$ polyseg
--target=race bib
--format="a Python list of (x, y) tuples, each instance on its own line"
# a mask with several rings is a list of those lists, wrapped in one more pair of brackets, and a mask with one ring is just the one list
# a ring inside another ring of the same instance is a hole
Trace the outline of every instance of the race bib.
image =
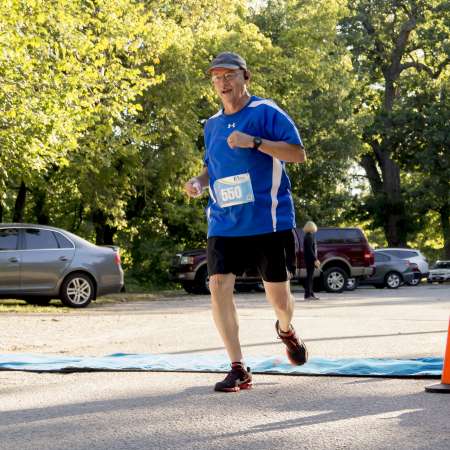
[(214, 189), (219, 206), (223, 208), (252, 202), (254, 201), (253, 191), (250, 176), (248, 173), (222, 178), (215, 181), (214, 185)]

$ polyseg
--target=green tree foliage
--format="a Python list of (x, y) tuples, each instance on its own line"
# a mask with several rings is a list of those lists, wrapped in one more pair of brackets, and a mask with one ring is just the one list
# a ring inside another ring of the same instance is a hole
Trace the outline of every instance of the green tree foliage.
[[(260, 33), (255, 25), (245, 20), (245, 2), (240, 0), (228, 2), (218, 9), (215, 1), (192, 1), (181, 4), (177, 2), (165, 2), (161, 20), (173, 30), (171, 43), (161, 55), (156, 72), (164, 80), (157, 87), (148, 89), (141, 100), (143, 111), (139, 118), (141, 125), (152, 131), (141, 140), (141, 175), (136, 184), (136, 196), (128, 203), (127, 214), (129, 218), (127, 229), (121, 232), (121, 238), (132, 254), (134, 275), (143, 278), (164, 279), (167, 275), (167, 269), (176, 248), (204, 246), (206, 241), (205, 198), (200, 201), (188, 200), (183, 191), (184, 182), (201, 171), (204, 151), (202, 121), (211, 116), (220, 107), (206, 73), (209, 63), (218, 52), (231, 49), (240, 52), (251, 61), (263, 61), (271, 51), (271, 42)], [(189, 15), (183, 13), (187, 7)]]
[(360, 161), (366, 172), (370, 183), (372, 194), (367, 200), (365, 212), (373, 217), (373, 224), (384, 228), (388, 243), (392, 246), (405, 245), (409, 234), (417, 231), (418, 222), (414, 220), (415, 209), (409, 209), (402, 185), (398, 154), (400, 149), (395, 116), (408, 114), (408, 103), (403, 100), (417, 94), (410, 81), (411, 77), (421, 78), (425, 84), (427, 80), (437, 79), (449, 62), (449, 26), (448, 22), (449, 2), (437, 1), (393, 0), (349, 0), (349, 14), (341, 21), (342, 31), (353, 54), (353, 62), (359, 82), (359, 104), (355, 105), (364, 127), (362, 138), (364, 149)]
[(417, 222), (421, 224), (420, 229), (432, 229), (434, 215), (439, 218), (439, 228), (444, 246), (443, 257), (450, 258), (450, 113), (450, 74), (448, 70), (436, 80), (419, 79), (410, 81), (414, 83), (415, 95), (405, 98), (403, 108), (393, 118), (395, 130), (390, 139), (397, 141), (396, 152), (396, 157), (404, 173), (404, 183), (408, 188), (412, 211), (419, 215), (422, 220)]
[(350, 56), (338, 31), (338, 24), (346, 10), (343, 1), (283, 0), (270, 0), (264, 8), (255, 13), (254, 21), (277, 49), (276, 58), (268, 60), (261, 76), (262, 94), (273, 98), (292, 115), (299, 127), (307, 150), (308, 160), (305, 165), (293, 165), (289, 166), (299, 224), (311, 217), (323, 226), (339, 223), (351, 200), (350, 189), (351, 185), (350, 166), (360, 143), (356, 140), (358, 125), (352, 120), (353, 83)]
[[(375, 194), (360, 217), (386, 226), (389, 188), (388, 165), (403, 184), (400, 201), (420, 225), (440, 219), (447, 246), (448, 234), (445, 230), (448, 193), (448, 169), (441, 164), (448, 156), (448, 134), (441, 133), (448, 120), (448, 8), (444, 2), (380, 1), (332, 0), (270, 0), (263, 2), (232, 0), (219, 4), (212, 0), (9, 0), (1, 3), (0, 21), (0, 219), (49, 223), (69, 229), (101, 244), (114, 242), (122, 247), (124, 265), (135, 278), (155, 284), (165, 280), (172, 255), (179, 248), (204, 246), (206, 233), (204, 210), (207, 198), (192, 202), (183, 193), (183, 183), (201, 170), (204, 150), (202, 123), (221, 107), (205, 72), (216, 53), (228, 50), (243, 54), (252, 72), (251, 93), (275, 99), (297, 122), (309, 156), (306, 165), (289, 165), (299, 225), (310, 217), (322, 225), (356, 222), (350, 207), (354, 156), (361, 155)], [(393, 62), (401, 35), (405, 38), (397, 68)], [(422, 198), (420, 209), (413, 199)], [(386, 93), (393, 92), (390, 105)]]
[[(66, 198), (83, 197), (83, 209), (88, 202), (92, 210), (101, 207), (120, 219), (120, 195), (116, 195), (115, 190), (129, 190), (129, 180), (121, 182), (126, 176), (121, 176), (121, 160), (128, 160), (135, 150), (130, 144), (134, 136), (128, 118), (134, 116), (139, 110), (137, 98), (147, 87), (158, 82), (152, 61), (157, 55), (161, 44), (152, 37), (148, 27), (150, 18), (141, 5), (131, 0), (99, 1), (22, 1), (6, 2), (2, 11), (2, 47), (0, 104), (3, 124), (0, 134), (1, 158), (0, 162), (2, 191), (4, 195), (8, 182), (10, 187), (22, 182), (42, 200), (53, 188), (56, 182), (68, 185), (71, 190), (57, 189), (62, 194), (58, 200), (64, 203)], [(144, 42), (148, 42), (150, 48), (144, 48)]]

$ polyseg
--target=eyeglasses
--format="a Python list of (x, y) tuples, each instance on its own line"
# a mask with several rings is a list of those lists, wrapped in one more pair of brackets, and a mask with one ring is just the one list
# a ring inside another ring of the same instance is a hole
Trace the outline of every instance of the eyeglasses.
[(211, 79), (213, 83), (217, 83), (221, 81), (227, 82), (232, 80), (236, 78), (239, 75), (240, 71), (236, 71), (234, 72), (229, 72), (222, 75), (212, 75)]

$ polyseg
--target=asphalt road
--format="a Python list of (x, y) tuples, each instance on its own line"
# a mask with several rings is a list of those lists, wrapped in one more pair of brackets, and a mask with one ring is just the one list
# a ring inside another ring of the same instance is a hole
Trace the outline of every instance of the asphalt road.
[[(110, 449), (365, 449), (425, 449), (448, 450), (450, 446), (450, 395), (424, 393), (424, 386), (438, 381), (426, 380), (255, 375), (255, 389), (235, 394), (213, 393), (212, 386), (223, 375), (194, 373), (125, 373), (34, 374), (21, 372), (0, 372), (0, 449), (16, 450), (65, 449), (83, 450)], [(0, 316), (0, 340), (4, 352), (60, 353), (78, 355), (103, 355), (114, 352), (177, 353), (196, 353), (223, 352), (220, 341), (212, 325), (207, 297), (183, 296), (151, 302), (123, 303), (95, 307), (69, 314), (4, 314)], [(450, 312), (450, 285), (425, 285), (417, 288), (401, 288), (395, 291), (366, 289), (340, 295), (323, 294), (319, 302), (303, 302), (301, 292), (296, 292), (297, 304), (295, 325), (306, 341), (312, 356), (335, 357), (404, 357), (443, 356)], [(280, 355), (283, 349), (275, 338), (273, 313), (260, 293), (237, 296), (241, 320), (241, 337), (246, 355)]]

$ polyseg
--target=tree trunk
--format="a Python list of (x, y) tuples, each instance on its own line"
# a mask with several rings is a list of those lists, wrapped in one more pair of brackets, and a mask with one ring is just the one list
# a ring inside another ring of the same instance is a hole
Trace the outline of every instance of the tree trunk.
[(46, 210), (45, 211), (46, 201), (46, 191), (36, 190), (33, 192), (35, 203), (34, 210), (34, 214), (38, 223), (44, 225), (49, 225), (50, 220)]
[[(383, 219), (385, 235), (390, 247), (405, 247), (407, 238), (406, 231), (402, 226), (406, 221), (405, 207), (401, 192), (400, 170), (398, 165), (390, 156), (392, 152), (393, 148), (382, 148), (386, 145), (383, 141), (379, 147), (374, 149), (380, 166), (382, 182), (382, 188), (386, 201), (383, 210)], [(384, 133), (389, 134), (389, 129), (393, 126), (390, 117), (396, 95), (395, 82), (399, 75), (399, 71), (393, 69), (398, 64), (394, 63), (388, 73), (385, 73), (385, 79), (384, 114), (387, 114), (383, 121)]]
[(26, 196), (27, 190), (24, 181), (22, 181), (20, 186), (19, 189), (15, 204), (13, 218), (13, 222), (14, 222), (18, 223), (23, 222), (24, 217), (24, 213), (26, 201)]
[[(369, 134), (365, 137), (372, 149), (372, 155), (364, 155), (360, 163), (365, 170), (374, 195), (378, 200), (378, 206), (376, 212), (378, 216), (378, 222), (382, 224), (389, 247), (402, 247), (406, 246), (407, 237), (405, 228), (403, 225), (407, 223), (405, 207), (401, 192), (400, 170), (398, 164), (391, 158), (392, 150), (382, 138), (380, 142), (378, 135), (375, 139), (374, 134)], [(376, 133), (389, 135), (389, 129), (393, 126), (390, 116), (396, 96), (395, 83), (398, 73), (389, 70), (384, 73), (385, 79), (384, 110), (379, 113), (378, 120), (379, 124)]]
[(112, 227), (107, 224), (107, 218), (104, 212), (98, 209), (94, 211), (93, 216), (94, 227), (96, 232), (96, 245), (113, 245), (113, 241), (115, 233), (118, 229), (116, 227)]
[(446, 206), (440, 209), (439, 212), (444, 242), (444, 258), (449, 261), (450, 257), (450, 206), (446, 204)]
[(384, 213), (384, 226), (386, 238), (390, 247), (405, 247), (407, 238), (406, 231), (402, 225), (406, 223), (405, 216), (405, 210), (404, 201), (401, 194), (400, 175), (400, 171), (398, 165), (390, 158), (388, 154), (383, 152), (380, 156), (381, 169), (383, 182), (383, 193), (385, 194), (386, 202), (383, 209)]
[(381, 200), (377, 211), (379, 222), (382, 223), (389, 246), (405, 246), (407, 239), (407, 231), (405, 227), (407, 220), (405, 205), (401, 192), (400, 170), (398, 165), (391, 157), (393, 150), (384, 138), (389, 135), (393, 125), (390, 117), (392, 113), (395, 101), (399, 94), (398, 83), (401, 72), (407, 67), (401, 64), (411, 32), (416, 28), (418, 11), (411, 11), (408, 18), (404, 21), (397, 36), (393, 35), (393, 46), (388, 55), (385, 51), (385, 45), (378, 35), (377, 29), (371, 24), (369, 16), (363, 23), (367, 34), (372, 37), (378, 58), (384, 59), (384, 64), (378, 63), (384, 78), (384, 90), (383, 105), (375, 122), (377, 126), (375, 132), (371, 131), (366, 140), (372, 147), (373, 155), (360, 162), (365, 170), (375, 197)]
[(375, 213), (379, 218), (379, 222), (382, 223), (386, 238), (390, 247), (405, 247), (407, 238), (406, 231), (402, 225), (405, 223), (405, 210), (400, 187), (400, 171), (398, 166), (389, 156), (387, 152), (381, 151), (375, 143), (372, 146), (376, 159), (370, 155), (364, 155), (360, 162), (366, 173), (374, 196), (379, 199), (379, 205)]

